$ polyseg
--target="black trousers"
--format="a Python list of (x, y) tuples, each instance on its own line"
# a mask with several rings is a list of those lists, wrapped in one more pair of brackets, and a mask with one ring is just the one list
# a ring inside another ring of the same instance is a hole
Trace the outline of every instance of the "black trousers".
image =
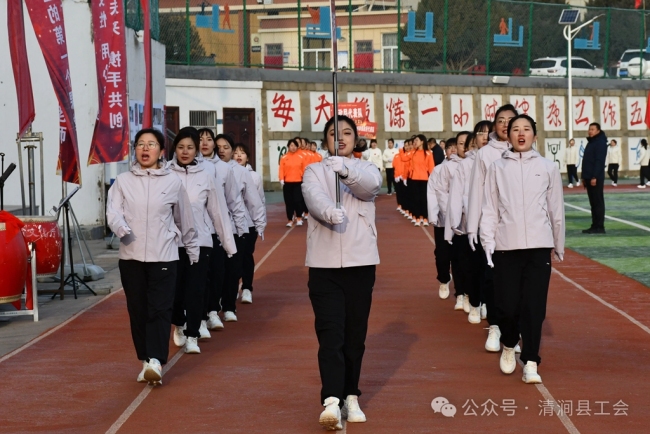
[(497, 251), (493, 254), (495, 290), (495, 308), (501, 333), (501, 341), (505, 347), (513, 348), (519, 342), (519, 334), (521, 331), (522, 345), (521, 360), (524, 364), (528, 361), (541, 362), (539, 354), (543, 322), (545, 317), (548, 291), (551, 273), (551, 248), (546, 248), (505, 251)]
[(585, 179), (584, 184), (587, 190), (592, 216), (592, 229), (604, 229), (605, 212), (604, 191), (604, 179), (597, 179), (597, 186), (591, 186), (590, 181)]
[(640, 169), (640, 185), (645, 185), (645, 181), (650, 181), (650, 166), (641, 166)]
[(578, 179), (577, 169), (576, 165), (567, 165), (567, 172), (569, 183), (573, 184), (575, 179), (576, 184), (578, 182), (579, 178)]
[(413, 208), (412, 212), (415, 218), (428, 218), (427, 195), (427, 185), (428, 181), (413, 180), (409, 180), (408, 184), (413, 186)]
[(176, 289), (175, 293), (172, 317), (172, 324), (179, 326), (187, 325), (184, 334), (189, 337), (200, 337), (199, 329), (204, 313), (205, 291), (212, 248), (208, 247), (200, 247), (200, 251), (199, 262), (190, 266), (190, 260), (185, 248), (179, 248), (179, 261), (177, 269)]
[(607, 174), (612, 182), (617, 183), (618, 181), (618, 176), (619, 164), (608, 164)]
[(301, 218), (302, 214), (307, 211), (304, 207), (304, 200), (301, 188), (302, 182), (285, 182), (283, 189), (283, 195), (285, 204), (287, 219), (291, 221), (294, 217), (294, 215)]
[(450, 272), (452, 254), (451, 250), (451, 246), (448, 242), (444, 240), (444, 227), (434, 227), (434, 235), (435, 247), (434, 251), (437, 273), (437, 280), (441, 283), (449, 283), (451, 279)]
[(218, 312), (222, 310), (221, 303), (222, 295), (223, 297), (227, 255), (217, 235), (213, 233), (212, 237), (213, 241), (213, 247), (210, 258), (207, 276), (207, 285), (204, 294), (204, 310), (203, 319), (206, 320), (209, 312), (213, 311)]
[[(455, 296), (462, 295), (468, 295), (471, 282), (470, 276), (471, 270), (471, 248), (470, 248), (467, 235), (454, 235), (452, 240), (451, 251), (451, 268), (454, 279)], [(444, 227), (443, 229), (443, 236), (444, 234)]]
[(315, 317), (315, 329), (319, 344), (318, 358), (320, 375), (322, 384), (321, 393), (321, 403), (330, 396), (338, 398), (340, 407), (348, 395), (360, 396), (359, 383), (362, 361), (365, 350), (365, 342), (372, 299), (372, 293), (375, 281), (376, 266), (368, 266), (332, 269), (326, 268), (309, 268), (309, 295)]
[(487, 265), (487, 259), (483, 247), (479, 241), (476, 251), (480, 255), (483, 266), (483, 273), (481, 277), (481, 300), (485, 303), (487, 311), (487, 321), (490, 326), (498, 325), (498, 319), (495, 313), (494, 304), (495, 285), (493, 268)]
[(227, 311), (236, 312), (236, 301), (239, 288), (239, 282), (242, 277), (243, 271), (243, 259), (245, 250), (246, 238), (251, 234), (245, 234), (242, 236), (234, 235), (237, 251), (231, 258), (226, 258), (224, 282), (224, 290), (222, 296), (222, 309), (225, 313)]
[[(468, 264), (467, 277), (467, 287), (465, 293), (469, 298), (471, 306), (475, 307), (479, 307), (481, 303), (485, 301), (482, 295), (481, 290), (484, 284), (485, 268), (486, 264), (487, 264), (484, 252), (480, 245), (473, 251), (470, 246), (466, 235), (464, 242), (467, 246), (467, 251), (463, 254), (467, 256), (466, 260)], [(455, 246), (456, 242), (457, 241), (453, 240)], [(453, 275), (457, 275), (455, 271)]]
[(138, 359), (144, 361), (155, 358), (162, 364), (167, 363), (168, 357), (172, 310), (173, 305), (178, 261), (166, 262), (142, 262), (134, 260), (124, 260), (120, 259), (118, 265), (127, 303), (132, 337)]
[(258, 233), (254, 227), (249, 227), (249, 233), (245, 238), (245, 249), (243, 257), (242, 287), (242, 289), (248, 289), (253, 292), (253, 284), (255, 264), (254, 254)]
[(388, 192), (389, 194), (393, 191), (393, 187), (395, 187), (395, 192), (396, 190), (394, 176), (394, 168), (386, 168), (386, 179)]
[(396, 196), (396, 201), (398, 205), (402, 207), (402, 209), (405, 209), (403, 201), (403, 183), (400, 181), (394, 183), (395, 190)]

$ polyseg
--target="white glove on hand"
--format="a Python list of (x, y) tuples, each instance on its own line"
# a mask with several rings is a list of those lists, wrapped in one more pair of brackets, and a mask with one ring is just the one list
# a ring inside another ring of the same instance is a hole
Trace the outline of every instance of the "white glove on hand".
[(487, 260), (487, 264), (492, 268), (494, 268), (494, 265), (492, 260), (492, 256), (494, 252), (494, 247), (489, 247), (485, 249), (485, 252)]
[(453, 244), (452, 240), (447, 240), (447, 241), (450, 245), (454, 245)]
[(401, 176), (399, 176), (397, 177), (393, 180), (397, 183), (401, 181), (402, 180)]
[(284, 186), (285, 183), (284, 180), (281, 180), (280, 182), (281, 186)]
[(122, 227), (118, 228), (117, 232), (115, 233), (117, 237), (121, 239), (122, 238), (132, 233), (130, 227), (126, 226), (120, 226)]
[(229, 259), (233, 257), (233, 254), (227, 254), (227, 258), (229, 258)]
[(341, 207), (340, 209), (336, 208), (334, 208), (331, 212), (329, 220), (331, 224), (336, 225), (343, 223), (345, 219), (346, 213), (346, 212), (345, 208)]
[(406, 187), (407, 185), (407, 180), (405, 179), (403, 179), (403, 183)]
[(559, 253), (556, 251), (555, 250), (555, 255), (556, 259), (560, 262), (563, 262), (564, 255), (563, 253)]
[(259, 235), (262, 241), (264, 241), (264, 232), (259, 232)]
[(331, 168), (335, 172), (344, 177), (348, 177), (348, 170), (344, 162), (344, 157), (333, 156), (329, 157), (325, 160), (325, 164)]
[(476, 247), (478, 244), (478, 239), (477, 234), (473, 234), (471, 232), (468, 236), (469, 243), (472, 250), (472, 251), (476, 251), (475, 245)]

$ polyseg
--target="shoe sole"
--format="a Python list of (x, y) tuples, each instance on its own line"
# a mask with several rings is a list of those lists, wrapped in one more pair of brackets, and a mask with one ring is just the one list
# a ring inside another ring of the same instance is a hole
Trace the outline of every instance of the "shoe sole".
[(498, 347), (489, 347), (486, 343), (485, 348), (485, 350), (492, 353), (501, 351), (501, 346), (499, 343)]
[(222, 324), (220, 325), (216, 325), (212, 327), (208, 327), (209, 330), (222, 330), (224, 329), (224, 325)]
[(448, 298), (449, 296), (449, 292), (444, 293), (444, 294), (439, 292), (439, 295), (440, 299), (444, 299), (443, 300)]
[(158, 374), (155, 370), (147, 368), (145, 371), (144, 376), (144, 380), (148, 382), (151, 385), (161, 385), (162, 383), (162, 378), (161, 374)]
[(481, 320), (479, 319), (481, 318), (473, 320), (468, 317), (468, 322), (472, 324), (480, 324)]
[(185, 342), (183, 342), (179, 344), (177, 340), (175, 339), (174, 338), (174, 343), (177, 347), (181, 347), (185, 346)]
[(242, 299), (241, 302), (243, 304), (252, 304), (252, 300), (246, 300)]
[(462, 306), (458, 307), (460, 306), (455, 306), (454, 309), (456, 311), (462, 311), (464, 310)]
[(199, 340), (203, 340), (210, 339), (211, 337), (211, 335), (203, 335), (198, 338)]
[(514, 366), (510, 372), (505, 371), (501, 366), (500, 368), (502, 373), (508, 375), (512, 374), (515, 370), (516, 365)]
[(334, 416), (324, 416), (326, 417), (321, 417), (319, 420), (319, 424), (326, 429), (332, 431), (339, 429), (338, 426), (340, 423), (339, 419)]
[(201, 353), (200, 349), (196, 348), (198, 349), (194, 349), (187, 351), (189, 350), (185, 349), (185, 354), (199, 354)]
[(526, 376), (524, 375), (521, 380), (527, 384), (542, 384), (541, 377), (529, 379), (526, 379)]

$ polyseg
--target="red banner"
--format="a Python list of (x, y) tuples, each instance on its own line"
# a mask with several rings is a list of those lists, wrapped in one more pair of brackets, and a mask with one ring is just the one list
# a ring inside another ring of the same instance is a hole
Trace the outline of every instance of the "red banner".
[(30, 73), (27, 54), (25, 38), (23, 8), (22, 0), (8, 0), (8, 14), (7, 12), (10, 53), (17, 93), (19, 120), (19, 136), (22, 136), (29, 128), (35, 117), (35, 110)]
[(62, 0), (25, 0), (35, 33), (43, 54), (45, 61), (60, 107), (60, 111), (64, 120), (61, 127), (59, 155), (63, 181), (81, 185), (81, 173), (79, 160), (72, 91), (62, 4)]
[(96, 1), (91, 3), (93, 22), (99, 102), (99, 108), (88, 159), (88, 165), (121, 161), (127, 158), (129, 144), (127, 82), (126, 47), (124, 21), (124, 2), (116, 0)]
[(153, 128), (153, 118), (152, 81), (151, 47), (150, 18), (150, 0), (141, 0), (144, 28), (144, 49), (146, 76), (146, 82), (144, 108), (143, 128)]
[[(371, 139), (376, 139), (377, 127), (377, 123), (369, 121), (366, 115), (366, 102), (342, 102), (337, 105), (339, 115), (343, 115), (352, 119), (357, 126), (359, 137)], [(333, 106), (332, 104), (330, 117), (333, 116)]]

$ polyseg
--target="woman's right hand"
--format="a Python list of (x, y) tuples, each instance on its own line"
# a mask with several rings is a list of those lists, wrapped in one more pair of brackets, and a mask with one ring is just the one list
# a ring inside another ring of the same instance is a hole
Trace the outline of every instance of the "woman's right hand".
[(131, 234), (131, 229), (127, 226), (122, 226), (117, 230), (116, 235), (117, 237), (121, 239), (122, 238), (130, 234)]

